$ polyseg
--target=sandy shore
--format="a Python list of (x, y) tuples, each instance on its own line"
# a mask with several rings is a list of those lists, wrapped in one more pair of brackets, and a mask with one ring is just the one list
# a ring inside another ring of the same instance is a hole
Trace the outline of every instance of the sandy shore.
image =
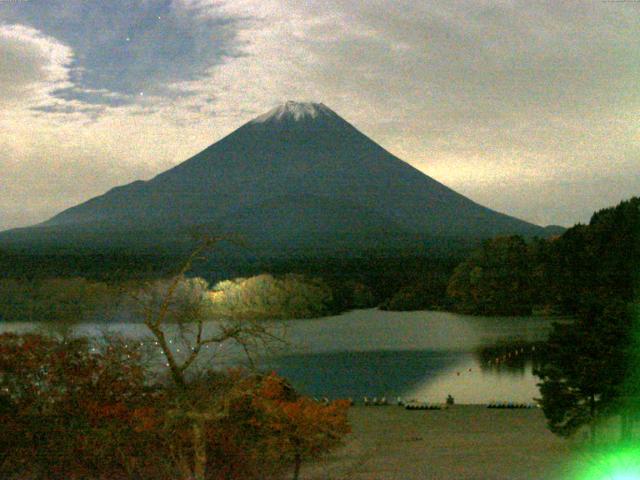
[(547, 431), (543, 413), (538, 409), (495, 410), (480, 406), (457, 405), (449, 409), (440, 411), (409, 411), (397, 406), (375, 407), (356, 406), (351, 409), (350, 418), (353, 431), (342, 448), (317, 464), (304, 467), (301, 478), (305, 480), (390, 479), (399, 480), (425, 479), (506, 480), (568, 479), (567, 466), (570, 444)]

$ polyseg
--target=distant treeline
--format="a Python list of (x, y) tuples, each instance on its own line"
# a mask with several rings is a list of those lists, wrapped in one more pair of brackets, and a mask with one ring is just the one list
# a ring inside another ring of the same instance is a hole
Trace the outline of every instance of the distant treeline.
[(54, 322), (60, 326), (86, 321), (103, 322), (122, 320), (128, 320), (132, 318), (131, 309), (131, 295), (140, 290), (143, 285), (139, 282), (124, 282), (109, 284), (104, 282), (77, 277), (57, 277), (42, 279), (0, 279), (0, 321), (19, 322)]
[[(188, 275), (204, 279), (213, 290), (226, 290), (225, 307), (219, 310), (239, 315), (254, 310), (266, 318), (297, 318), (335, 314), (355, 308), (423, 309), (444, 303), (448, 278), (461, 257), (433, 257), (406, 254), (394, 255), (371, 252), (357, 256), (341, 256), (319, 257), (300, 255), (293, 258), (251, 259), (226, 258), (213, 250), (213, 254), (195, 262)], [(99, 253), (90, 251), (68, 252), (0, 252), (0, 320), (50, 320), (56, 311), (63, 317), (113, 319), (113, 305), (121, 303), (123, 292), (135, 291), (141, 284), (169, 278), (178, 271), (189, 252), (185, 249), (171, 255), (121, 251)], [(105, 314), (105, 306), (110, 306), (109, 313)]]
[[(229, 280), (271, 275), (272, 280), (266, 283), (282, 301), (283, 292), (317, 288), (318, 306), (306, 305), (302, 316), (338, 313), (349, 309), (378, 307), (389, 310), (443, 309), (478, 315), (525, 315), (537, 310), (575, 315), (615, 297), (625, 301), (631, 300), (637, 280), (640, 243), (638, 235), (640, 199), (634, 198), (619, 205), (595, 213), (588, 225), (576, 225), (555, 238), (526, 240), (518, 236), (501, 237), (485, 241), (478, 248), (436, 256), (423, 252), (384, 252), (370, 251), (358, 254), (323, 256), (301, 254), (288, 258), (282, 256), (255, 258), (247, 251), (244, 256), (217, 251), (194, 263), (189, 276), (203, 278), (210, 286)], [(94, 251), (0, 251), (0, 278), (16, 282), (21, 282), (34, 292), (34, 285), (74, 278), (102, 284), (96, 291), (116, 290), (124, 283), (150, 281), (169, 278), (177, 272), (190, 251), (184, 245), (170, 253), (165, 249), (157, 253), (124, 250)], [(8, 284), (4, 284), (0, 298), (8, 298)], [(295, 295), (285, 302), (296, 303)], [(256, 286), (265, 282), (253, 281)]]
[(278, 274), (292, 272), (308, 276), (319, 276), (333, 291), (334, 310), (342, 311), (354, 308), (364, 308), (379, 307), (390, 310), (419, 310), (441, 305), (446, 302), (446, 288), (448, 280), (454, 268), (462, 259), (458, 256), (440, 256), (412, 255), (392, 256), (373, 252), (369, 255), (352, 258), (342, 257), (320, 258), (298, 258), (285, 261), (279, 261), (264, 265), (264, 270)]
[[(0, 321), (17, 322), (43, 322), (57, 328), (67, 329), (77, 322), (142, 322), (145, 318), (140, 299), (160, 298), (172, 282), (168, 279), (157, 279), (150, 281), (126, 281), (111, 284), (79, 277), (69, 278), (58, 277), (45, 279), (0, 279)], [(178, 283), (170, 310), (180, 307), (187, 312), (191, 310), (184, 305), (198, 305), (201, 311), (204, 307), (211, 318), (227, 317), (257, 319), (282, 319), (320, 317), (341, 311), (334, 301), (331, 288), (320, 279), (291, 274), (276, 277), (266, 274), (256, 276), (223, 281), (212, 286), (205, 280), (198, 277), (184, 278)], [(169, 314), (168, 321), (173, 321)]]
[(94, 251), (62, 252), (49, 251), (41, 252), (30, 250), (19, 251), (13, 250), (0, 251), (0, 278), (25, 279), (63, 278), (82, 277), (87, 279), (110, 282), (137, 279), (161, 278), (175, 272), (178, 267), (184, 260), (184, 254), (160, 254), (125, 251), (107, 251), (99, 253)]
[(581, 315), (601, 309), (613, 300), (629, 302), (633, 299), (638, 280), (640, 260), (640, 198), (633, 198), (614, 207), (595, 212), (588, 225), (577, 224), (560, 236), (549, 240), (537, 239), (527, 243), (519, 236), (497, 238), (486, 242), (456, 268), (448, 284), (447, 292), (455, 310), (466, 313), (487, 315), (504, 314), (528, 314), (536, 307), (571, 315)]

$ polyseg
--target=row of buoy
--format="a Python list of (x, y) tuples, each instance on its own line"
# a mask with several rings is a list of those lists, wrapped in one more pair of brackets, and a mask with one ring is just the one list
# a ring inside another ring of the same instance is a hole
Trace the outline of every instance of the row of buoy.
[(448, 408), (446, 405), (438, 404), (432, 404), (424, 402), (409, 402), (404, 405), (405, 410), (442, 410)]
[[(327, 397), (323, 397), (320, 399), (316, 397), (313, 397), (313, 400), (318, 403), (321, 403), (326, 406), (330, 404), (331, 402)], [(355, 404), (354, 400), (351, 398), (346, 399), (348, 400), (351, 406), (354, 406)]]
[(366, 406), (385, 406), (389, 405), (389, 403), (386, 397), (382, 397), (380, 398), (374, 397), (370, 400), (367, 396), (363, 397), (363, 405)]
[[(520, 354), (524, 354), (525, 350), (524, 346), (523, 348), (517, 349), (515, 351), (505, 354), (500, 357), (497, 357), (493, 360), (491, 360), (487, 361), (488, 365), (492, 365), (493, 363), (498, 364), (502, 362), (506, 362), (510, 358), (518, 356)], [(531, 352), (535, 352), (535, 346), (531, 346)]]
[[(421, 402), (414, 399), (405, 402), (401, 397), (396, 397), (395, 405), (403, 407), (410, 410), (433, 410), (446, 408), (448, 405), (430, 403), (426, 402)], [(363, 399), (363, 406), (387, 406), (392, 404), (384, 397), (379, 398), (375, 397), (371, 399), (365, 396)], [(352, 405), (354, 404), (353, 400), (349, 399)], [(453, 399), (451, 396), (451, 406), (453, 403)]]
[[(374, 406), (383, 406), (396, 405), (404, 408), (408, 410), (443, 410), (454, 404), (452, 396), (446, 403), (432, 403), (420, 401), (413, 399), (405, 402), (401, 397), (397, 397), (395, 403), (390, 403), (386, 397), (374, 397), (370, 398), (365, 396), (362, 401), (362, 405), (367, 407)], [(531, 403), (503, 402), (491, 402), (486, 407), (490, 409), (529, 409), (538, 408), (539, 404)], [(326, 397), (318, 398), (314, 397), (314, 401), (326, 405), (330, 404), (330, 400)], [(355, 405), (355, 401), (351, 398), (347, 398), (351, 406)]]
[(498, 402), (496, 403), (491, 403), (487, 405), (487, 408), (496, 409), (531, 409), (536, 407), (536, 405), (531, 403), (525, 403), (503, 402)]

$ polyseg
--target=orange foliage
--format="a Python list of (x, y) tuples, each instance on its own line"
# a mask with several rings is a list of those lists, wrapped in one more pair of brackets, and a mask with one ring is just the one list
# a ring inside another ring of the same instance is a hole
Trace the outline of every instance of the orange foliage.
[[(204, 432), (207, 445), (207, 479), (269, 479), (307, 458), (314, 458), (336, 446), (349, 430), (346, 415), (349, 403), (337, 401), (326, 405), (298, 395), (285, 380), (273, 374), (264, 376), (250, 375), (240, 370), (211, 374), (188, 383), (186, 391), (178, 392), (167, 385), (146, 386), (144, 369), (134, 348), (117, 342), (97, 348), (84, 339), (63, 342), (36, 335), (1, 334), (0, 342), (0, 478), (77, 479), (118, 479), (140, 478), (173, 479), (181, 477), (180, 461), (193, 456), (192, 420), (187, 414), (200, 411), (217, 413), (206, 420)], [(186, 415), (175, 415), (181, 408)]]
[(325, 405), (306, 397), (299, 396), (285, 380), (274, 374), (263, 376), (248, 376), (235, 380), (233, 389), (227, 394), (228, 408), (226, 418), (208, 425), (207, 433), (210, 447), (208, 453), (209, 463), (208, 468), (212, 479), (257, 479), (278, 478), (284, 470), (291, 468), (295, 462), (317, 457), (338, 446), (345, 435), (350, 431), (347, 419), (348, 401), (338, 401)]
[[(137, 363), (135, 351), (124, 345), (114, 344), (100, 352), (83, 339), (63, 342), (33, 334), (24, 335), (4, 334), (0, 336), (0, 403), (4, 408), (0, 409), (0, 450), (5, 453), (0, 466), (0, 478), (41, 478), (131, 478), (132, 471), (137, 471), (148, 451), (162, 447), (160, 438), (151, 431), (160, 421), (159, 413), (149, 405), (162, 399), (159, 395), (148, 392), (144, 384), (144, 369)], [(152, 475), (160, 471), (149, 470), (144, 473)]]
[(264, 379), (254, 400), (264, 412), (265, 426), (270, 432), (267, 443), (282, 457), (290, 460), (314, 458), (339, 445), (343, 437), (351, 431), (347, 419), (347, 413), (350, 403), (345, 400), (338, 400), (325, 405), (310, 398), (295, 395), (289, 385), (282, 379), (273, 374)]

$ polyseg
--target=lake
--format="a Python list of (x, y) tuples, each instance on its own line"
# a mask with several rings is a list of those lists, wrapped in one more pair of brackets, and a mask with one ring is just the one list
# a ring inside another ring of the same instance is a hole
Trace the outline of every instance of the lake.
[[(475, 317), (435, 311), (401, 312), (387, 312), (372, 309), (353, 311), (333, 317), (278, 322), (273, 325), (278, 334), (286, 337), (289, 346), (261, 359), (259, 363), (266, 370), (274, 370), (287, 378), (302, 392), (318, 397), (362, 399), (363, 396), (412, 399), (431, 402), (443, 402), (449, 393), (459, 403), (485, 403), (496, 401), (532, 402), (538, 391), (530, 362), (518, 370), (503, 369), (496, 371), (483, 364), (476, 353), (478, 348), (511, 339), (530, 341), (544, 340), (550, 331), (552, 319), (545, 317)], [(76, 327), (77, 334), (95, 336), (106, 332), (119, 334), (154, 347), (143, 324), (81, 324)], [(238, 350), (228, 346), (222, 345), (205, 353), (202, 363), (238, 363)], [(34, 324), (0, 323), (0, 331), (30, 331), (42, 327)], [(172, 345), (179, 356), (181, 344), (177, 338)]]

